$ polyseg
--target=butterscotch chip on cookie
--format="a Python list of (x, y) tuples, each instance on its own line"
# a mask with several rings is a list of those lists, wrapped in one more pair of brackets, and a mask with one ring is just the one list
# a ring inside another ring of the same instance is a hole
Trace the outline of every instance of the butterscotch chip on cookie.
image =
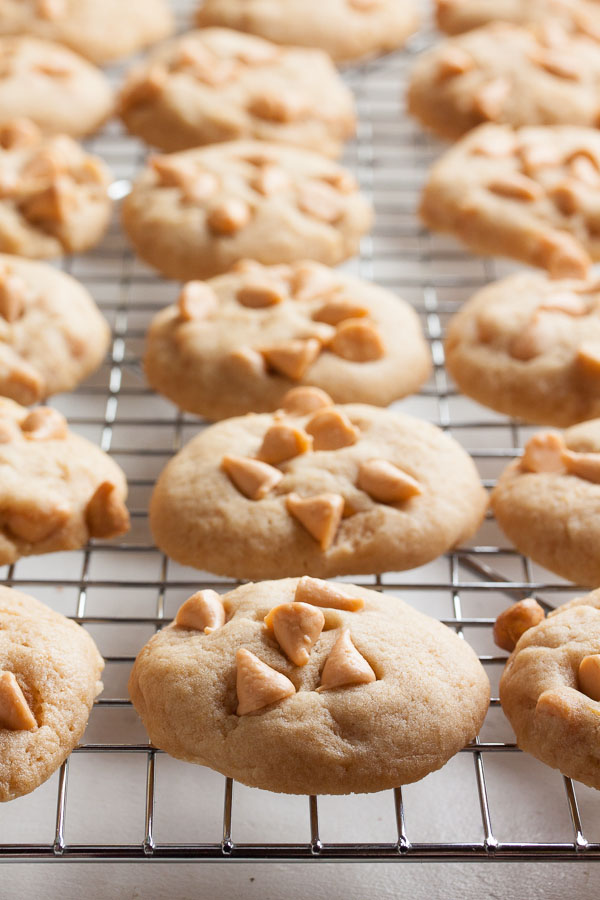
[(0, 802), (11, 800), (31, 792), (54, 773), (77, 744), (85, 729), (94, 699), (102, 691), (101, 675), (104, 663), (91, 637), (83, 628), (31, 597), (0, 585)]
[(557, 40), (563, 29), (583, 34), (597, 39), (600, 35), (600, 13), (596, 0), (570, 0), (566, 3), (561, 0), (436, 0), (436, 16), (438, 27), (449, 34), (456, 34), (471, 30), (492, 22), (507, 22), (517, 25), (539, 25), (546, 31), (550, 41), (555, 34)]
[(594, 419), (572, 427), (561, 433), (541, 432), (533, 436), (526, 446), (522, 459), (511, 463), (502, 475), (492, 494), (492, 507), (499, 525), (519, 550), (547, 569), (575, 583), (591, 586), (600, 582), (600, 565), (597, 548), (600, 535), (598, 511), (600, 507), (600, 419)]
[(0, 466), (2, 473), (0, 484), (0, 566), (15, 562), (19, 557), (81, 547), (92, 537), (103, 538), (116, 537), (129, 529), (129, 517), (125, 504), (127, 488), (124, 473), (104, 452), (90, 442), (69, 431), (66, 421), (57, 410), (47, 407), (37, 407), (30, 411), (7, 399), (0, 398)]
[(532, 422), (563, 427), (600, 416), (600, 285), (594, 277), (584, 280), (563, 279), (553, 280), (542, 274), (528, 272), (514, 275), (486, 287), (477, 293), (454, 317), (449, 324), (446, 343), (446, 360), (448, 368), (461, 391), (495, 410)]
[(13, 119), (0, 125), (0, 251), (33, 258), (51, 258), (88, 249), (100, 241), (109, 224), (112, 206), (107, 190), (112, 176), (102, 160), (88, 153), (67, 135), (43, 136), (35, 124), (27, 119)]
[(318, 48), (325, 51), (337, 62), (349, 62), (363, 57), (390, 51), (402, 46), (418, 25), (417, 9), (413, 0), (328, 0), (326, 8), (317, 0), (204, 0), (197, 14), (197, 23), (201, 26), (223, 26), (240, 31), (252, 33), (279, 44)]
[[(410, 783), (441, 767), (479, 732), (489, 704), (489, 681), (473, 650), (446, 626), (418, 612), (398, 598), (348, 584), (332, 584), (314, 579), (288, 579), (246, 585), (221, 596), (226, 623), (210, 633), (174, 622), (155, 635), (139, 653), (130, 676), (128, 691), (154, 745), (178, 758), (206, 766), (248, 785), (278, 792), (300, 794), (342, 794), (377, 791)], [(329, 603), (335, 594), (355, 603), (342, 608)], [(309, 580), (311, 593), (298, 588)]]
[[(354, 134), (355, 118), (352, 94), (342, 81), (328, 56), (323, 51), (277, 46), (261, 38), (226, 29), (208, 28), (188, 33), (162, 45), (130, 72), (121, 91), (120, 104), (121, 116), (130, 132), (164, 151), (176, 151), (207, 144), (244, 138), (272, 141), (304, 147), (334, 157), (340, 155), (342, 142)], [(263, 184), (266, 190), (277, 182), (267, 174)]]
[(113, 106), (112, 90), (105, 75), (84, 59), (64, 46), (29, 36), (0, 37), (0, 125), (17, 117), (28, 117), (46, 133), (63, 134), (79, 137), (95, 132), (111, 114)]
[(515, 126), (558, 125), (597, 126), (600, 112), (598, 93), (600, 85), (600, 43), (592, 37), (559, 30), (557, 36), (549, 36), (544, 28), (520, 28), (509, 24), (494, 23), (440, 43), (418, 58), (411, 77), (408, 94), (409, 110), (427, 127), (442, 137), (453, 140), (482, 123), (490, 122)]
[(236, 261), (248, 258), (264, 264), (285, 264), (309, 258), (333, 266), (356, 252), (362, 235), (370, 228), (373, 211), (349, 172), (328, 159), (310, 151), (259, 141), (234, 141), (153, 158), (142, 172), (123, 204), (123, 225), (140, 257), (169, 277), (182, 280), (210, 277), (228, 270)]
[(86, 290), (70, 276), (48, 265), (0, 254), (0, 393), (24, 405), (35, 403), (55, 393), (71, 390), (99, 366), (106, 352), (110, 337), (109, 327)]
[(488, 501), (471, 459), (452, 438), (428, 423), (382, 409), (358, 404), (301, 409), (296, 388), (291, 406), (284, 397), (283, 409), (271, 414), (254, 414), (225, 420), (206, 429), (173, 458), (159, 478), (151, 500), (150, 523), (157, 545), (176, 561), (216, 573), (246, 579), (278, 577), (284, 574), (328, 576), (407, 569), (426, 563), (470, 536), (478, 528)]
[(519, 747), (548, 765), (589, 786), (600, 790), (600, 591), (596, 590), (554, 609), (544, 620), (523, 632), (507, 663), (500, 682), (500, 697), (503, 709), (515, 732)]
[(447, 151), (432, 168), (421, 199), (420, 214), (429, 228), (452, 233), (476, 252), (510, 256), (529, 264), (546, 268), (553, 278), (584, 278), (592, 259), (600, 259), (600, 132), (595, 129), (560, 126), (549, 128), (521, 128), (514, 131), (507, 126), (490, 124), (476, 129)]
[(100, 64), (131, 54), (169, 35), (173, 29), (173, 20), (167, 0), (129, 0), (125, 3), (120, 0), (0, 0), (0, 35), (29, 34), (47, 40), (62, 43), (94, 62)]
[[(211, 419), (273, 410), (281, 405), (284, 395), (295, 385), (317, 385), (337, 402), (366, 402), (384, 406), (416, 390), (428, 376), (431, 368), (429, 352), (417, 317), (410, 306), (383, 289), (313, 262), (266, 266), (250, 261), (208, 282), (190, 282), (183, 288), (177, 304), (160, 311), (149, 328), (144, 362), (149, 384), (185, 409)], [(203, 298), (192, 310), (193, 296)]]

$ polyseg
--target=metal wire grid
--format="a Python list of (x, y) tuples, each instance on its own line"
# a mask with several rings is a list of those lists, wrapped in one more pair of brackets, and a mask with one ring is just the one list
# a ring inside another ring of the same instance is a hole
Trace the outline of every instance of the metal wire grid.
[[(179, 764), (176, 773), (160, 769), (170, 758), (148, 745), (126, 695), (126, 676), (137, 651), (153, 630), (168, 622), (181, 599), (200, 587), (231, 588), (236, 583), (175, 565), (153, 547), (147, 524), (147, 502), (156, 476), (169, 457), (203, 425), (154, 395), (145, 386), (140, 365), (140, 347), (150, 317), (174, 297), (175, 288), (135, 261), (116, 223), (102, 246), (85, 257), (69, 260), (65, 267), (89, 286), (113, 328), (110, 357), (102, 371), (75, 394), (55, 399), (77, 430), (96, 441), (124, 467), (130, 482), (132, 533), (114, 542), (90, 545), (80, 552), (22, 560), (6, 570), (4, 583), (32, 592), (92, 631), (106, 659), (105, 692), (97, 701), (83, 742), (47, 786), (0, 810), (0, 860), (28, 861), (237, 860), (389, 861), (434, 860), (600, 860), (600, 821), (594, 793), (519, 754), (494, 697), (482, 735), (459, 756), (472, 758), (471, 773), (450, 764), (432, 779), (469, 817), (469, 838), (461, 840), (456, 822), (451, 824), (451, 839), (434, 839), (433, 828), (444, 812), (430, 803), (420, 835), (411, 829), (419, 808), (410, 804), (413, 786), (377, 796), (378, 811), (392, 814), (384, 839), (343, 841), (323, 837), (319, 817), (329, 798), (303, 798), (297, 828), (289, 841), (267, 840), (259, 827), (238, 838), (236, 828), (240, 792), (255, 806), (267, 803), (264, 793), (242, 788), (203, 769)], [(378, 211), (375, 229), (363, 242), (360, 257), (348, 267), (398, 292), (413, 303), (422, 319), (435, 362), (434, 376), (418, 396), (398, 404), (449, 431), (470, 450), (488, 487), (521, 445), (528, 430), (459, 397), (445, 372), (442, 340), (446, 320), (472, 291), (500, 273), (495, 263), (466, 255), (451, 242), (426, 233), (414, 215), (416, 198), (427, 168), (440, 149), (403, 115), (402, 88), (414, 54), (430, 36), (424, 35), (406, 51), (350, 71), (346, 77), (356, 93), (360, 119), (357, 141), (348, 149), (346, 162), (355, 170)], [(496, 613), (512, 600), (534, 593), (549, 609), (577, 591), (539, 569), (504, 543), (490, 518), (474, 542), (417, 571), (357, 580), (382, 591), (399, 592), (470, 640), (495, 684), (505, 658), (494, 650), (489, 635)], [(514, 839), (519, 829), (511, 821), (507, 839), (493, 829), (497, 810), (488, 791), (490, 765), (498, 758), (512, 770), (520, 759), (535, 767), (534, 791), (517, 778), (516, 785), (532, 809), (544, 804), (542, 794), (560, 787), (570, 828), (551, 839)], [(69, 787), (69, 769), (84, 757), (92, 760), (101, 793), (128, 782), (131, 758), (145, 761), (145, 776), (134, 799), (123, 789), (136, 824), (134, 839), (119, 841), (117, 815), (109, 816), (110, 830), (100, 839), (85, 839), (85, 824), (97, 810), (85, 779)], [(90, 145), (108, 161), (119, 179), (129, 179), (143, 157), (143, 149), (112, 125)], [(160, 797), (198, 781), (197, 792), (184, 790), (190, 828), (176, 840), (160, 831)], [(198, 839), (204, 819), (220, 820), (220, 834), (207, 841)], [(282, 798), (284, 821), (298, 808), (298, 798)], [(181, 15), (189, 11), (189, 0), (176, 6)], [(358, 810), (364, 798), (351, 798), (351, 809)], [(37, 839), (39, 820), (45, 822), (44, 837)], [(580, 814), (581, 798), (585, 809), (587, 832)], [(223, 790), (223, 813), (216, 813)]]

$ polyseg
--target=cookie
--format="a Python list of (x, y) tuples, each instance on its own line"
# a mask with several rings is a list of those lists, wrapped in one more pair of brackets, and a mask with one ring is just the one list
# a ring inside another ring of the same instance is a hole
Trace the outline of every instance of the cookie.
[(215, 591), (201, 591), (184, 603), (173, 623), (154, 635), (138, 655), (129, 680), (130, 695), (154, 745), (176, 757), (210, 767), (245, 784), (272, 791), (297, 794), (342, 794), (377, 791), (416, 781), (442, 766), (478, 733), (489, 703), (489, 681), (473, 650), (446, 626), (420, 613), (396, 597), (348, 584), (327, 583), (309, 577), (244, 585), (220, 597)]
[(384, 406), (418, 389), (431, 373), (430, 353), (417, 316), (409, 305), (384, 289), (316, 263), (307, 262), (267, 267), (249, 260), (239, 262), (231, 272), (207, 282), (189, 282), (182, 290), (177, 303), (164, 309), (153, 319), (148, 334), (144, 362), (148, 383), (183, 409), (214, 420), (251, 412), (266, 412), (279, 408), (286, 392), (295, 385), (314, 385), (326, 391), (337, 403), (358, 402)]
[(580, 32), (596, 39), (600, 38), (600, 12), (596, 0), (515, 0), (436, 0), (436, 17), (438, 28), (450, 34), (458, 34), (487, 24), (494, 21), (509, 22), (518, 25), (538, 24), (543, 26), (551, 33), (559, 26), (570, 31)]
[[(522, 272), (484, 287), (455, 315), (448, 326), (445, 355), (447, 367), (462, 392), (497, 411), (535, 423), (563, 427), (600, 416), (600, 282), (595, 278), (584, 280), (551, 280), (544, 273)], [(590, 353), (596, 353), (599, 368), (590, 367)]]
[(564, 124), (596, 127), (600, 120), (600, 43), (586, 35), (568, 33), (558, 26), (548, 29), (523, 28), (503, 23), (494, 23), (440, 43), (419, 57), (412, 73), (408, 93), (408, 109), (429, 129), (444, 138), (454, 140), (478, 125), (488, 122), (515, 126), (556, 125)]
[(33, 791), (57, 770), (77, 744), (85, 730), (94, 699), (102, 691), (101, 674), (105, 664), (90, 635), (81, 627), (32, 597), (0, 585), (0, 802), (8, 801)]
[(490, 124), (475, 130), (446, 152), (432, 168), (421, 199), (420, 214), (429, 228), (454, 234), (476, 252), (510, 256), (529, 264), (546, 268), (554, 278), (585, 278), (591, 259), (600, 259), (600, 134), (599, 130), (561, 126), (546, 128), (524, 128), (513, 131), (509, 127)]
[(26, 36), (0, 37), (0, 126), (17, 117), (27, 117), (37, 124), (45, 133), (66, 134), (75, 137), (87, 135), (97, 130), (113, 111), (113, 94), (105, 75), (88, 62), (62, 45)]
[(57, 410), (47, 407), (36, 407), (32, 412), (10, 400), (0, 397), (0, 546), (0, 565), (8, 565), (23, 556), (80, 548), (92, 537), (105, 538), (116, 537), (129, 529), (129, 516), (124, 502), (127, 494), (125, 475), (113, 460), (91, 442), (69, 431), (66, 420)]
[[(573, 582), (590, 587), (600, 583), (600, 558), (597, 550), (600, 537), (600, 418), (575, 425), (562, 433), (540, 432), (533, 436), (526, 445), (523, 457), (510, 464), (500, 478), (491, 498), (492, 507), (499, 525), (519, 551), (551, 571)], [(590, 362), (590, 369), (600, 366), (599, 359)]]
[(157, 546), (178, 562), (243, 580), (307, 574), (321, 576), (396, 571), (419, 566), (435, 558), (473, 534), (484, 515), (488, 500), (471, 459), (454, 440), (429, 423), (359, 403), (335, 407), (327, 396), (313, 388), (295, 388), (283, 401), (282, 411), (229, 419), (205, 429), (169, 462), (155, 486), (150, 506), (150, 524)]
[(47, 40), (60, 42), (99, 65), (136, 52), (142, 48), (166, 37), (172, 32), (174, 26), (173, 19), (167, 0), (129, 0), (125, 3), (120, 0), (0, 0), (0, 35), (29, 34)]
[(122, 119), (130, 132), (164, 151), (177, 151), (208, 144), (239, 139), (253, 139), (280, 142), (311, 149), (332, 157), (340, 156), (343, 141), (355, 134), (355, 117), (353, 96), (341, 79), (328, 56), (323, 51), (277, 46), (260, 38), (225, 29), (209, 28), (186, 34), (162, 45), (129, 73), (121, 92), (119, 105)]
[(371, 227), (372, 211), (368, 202), (359, 192), (355, 179), (346, 169), (317, 154), (301, 149), (257, 141), (235, 141), (179, 153), (154, 157), (142, 172), (123, 204), (123, 225), (138, 254), (168, 277), (181, 280), (210, 277), (228, 270), (238, 259), (251, 258), (265, 264), (279, 264), (311, 259), (333, 266), (357, 252), (360, 238)]
[[(519, 747), (565, 775), (600, 790), (600, 591), (596, 590), (558, 608), (537, 624), (522, 621), (519, 626), (522, 633), (507, 663), (500, 682), (500, 698), (503, 709), (515, 732)], [(501, 615), (509, 621), (519, 612), (513, 608)]]
[(291, 44), (322, 49), (338, 62), (351, 62), (366, 56), (388, 52), (402, 46), (418, 26), (417, 8), (413, 0), (329, 0), (325, 8), (318, 0), (204, 0), (197, 14), (197, 23), (201, 26), (223, 26), (255, 34), (279, 44)]
[(70, 276), (46, 264), (24, 260), (18, 257), (0, 255), (0, 393), (24, 405), (30, 405), (56, 393), (70, 390), (100, 366), (109, 345), (110, 329), (86, 289)]
[(112, 176), (102, 160), (85, 152), (81, 146), (65, 135), (44, 137), (29, 119), (15, 119), (0, 126), (0, 251), (35, 258), (54, 258), (66, 253), (82, 252), (101, 241), (109, 223), (113, 207), (107, 191)]

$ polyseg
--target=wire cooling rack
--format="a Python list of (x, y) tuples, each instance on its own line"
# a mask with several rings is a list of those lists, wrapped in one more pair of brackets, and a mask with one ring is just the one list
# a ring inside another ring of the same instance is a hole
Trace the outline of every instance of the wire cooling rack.
[[(0, 807), (0, 860), (31, 861), (152, 860), (473, 861), (600, 859), (600, 807), (598, 795), (519, 752), (497, 699), (493, 700), (480, 737), (441, 770), (415, 785), (374, 795), (345, 797), (288, 797), (246, 788), (201, 767), (181, 763), (152, 748), (127, 698), (127, 677), (135, 655), (152, 633), (171, 619), (182, 599), (203, 586), (228, 591), (236, 583), (175, 565), (155, 549), (148, 530), (147, 509), (153, 483), (169, 457), (203, 426), (196, 418), (182, 413), (146, 388), (139, 361), (144, 333), (153, 314), (176, 297), (177, 285), (160, 279), (133, 257), (116, 222), (100, 249), (67, 261), (64, 267), (88, 286), (113, 327), (111, 354), (100, 372), (74, 394), (53, 399), (77, 431), (100, 444), (125, 470), (130, 484), (131, 532), (115, 542), (95, 543), (78, 552), (25, 559), (0, 572), (7, 584), (32, 593), (90, 630), (106, 660), (105, 691), (96, 702), (82, 743), (53, 778), (31, 795)], [(430, 343), (436, 370), (421, 394), (396, 405), (443, 427), (470, 451), (487, 487), (519, 449), (530, 431), (459, 396), (445, 372), (442, 339), (447, 319), (474, 290), (508, 270), (491, 261), (466, 255), (451, 241), (426, 233), (415, 216), (416, 201), (427, 169), (440, 150), (404, 113), (403, 89), (414, 54), (433, 38), (426, 32), (406, 50), (346, 72), (357, 99), (360, 122), (356, 141), (348, 148), (345, 161), (356, 173), (378, 212), (375, 228), (347, 268), (395, 291), (416, 306)], [(494, 648), (490, 631), (496, 614), (512, 601), (533, 593), (548, 609), (578, 594), (574, 587), (555, 578), (512, 550), (489, 517), (472, 542), (419, 570), (353, 579), (382, 591), (399, 593), (419, 609), (439, 618), (472, 644), (489, 674), (495, 695), (505, 657)], [(143, 160), (144, 149), (112, 123), (90, 146), (110, 163), (122, 188)], [(183, 24), (192, 4), (186, 0), (175, 4)]]

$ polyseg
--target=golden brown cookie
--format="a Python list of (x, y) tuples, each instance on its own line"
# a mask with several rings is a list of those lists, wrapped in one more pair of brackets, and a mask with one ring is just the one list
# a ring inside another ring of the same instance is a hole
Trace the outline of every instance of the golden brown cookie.
[(77, 744), (85, 729), (94, 699), (102, 691), (101, 674), (105, 665), (90, 635), (83, 628), (31, 597), (0, 585), (0, 801), (8, 801), (31, 792), (55, 772)]
[(450, 34), (462, 33), (495, 21), (509, 22), (518, 25), (536, 24), (545, 27), (550, 34), (558, 27), (570, 31), (587, 35), (596, 39), (600, 36), (600, 12), (596, 0), (525, 0), (436, 0), (436, 14), (437, 24), (440, 29)]
[(394, 571), (422, 565), (469, 537), (479, 526), (488, 501), (470, 456), (451, 438), (429, 423), (374, 407), (357, 404), (334, 406), (326, 395), (308, 388), (290, 393), (279, 412), (228, 419), (206, 429), (171, 460), (157, 482), (151, 501), (150, 523), (157, 545), (180, 563), (245, 580), (307, 574), (319, 576)]
[[(473, 650), (446, 626), (416, 611), (396, 597), (348, 584), (335, 584), (304, 578), (245, 585), (220, 597), (214, 591), (201, 591), (185, 603), (174, 622), (155, 635), (138, 655), (129, 682), (130, 694), (154, 744), (176, 757), (210, 767), (245, 784), (278, 792), (302, 794), (341, 794), (376, 791), (412, 782), (439, 768), (478, 733), (489, 703), (489, 681)], [(221, 624), (206, 626), (206, 610), (221, 608)], [(189, 603), (203, 610), (190, 620)]]
[(149, 384), (181, 407), (210, 419), (275, 410), (291, 387), (311, 384), (326, 391), (337, 402), (364, 402), (383, 406), (418, 389), (431, 371), (430, 354), (417, 317), (409, 305), (380, 287), (313, 262), (268, 267), (245, 259), (229, 273), (206, 282), (190, 282), (182, 289), (177, 303), (161, 311), (152, 322), (148, 333), (144, 364)]

